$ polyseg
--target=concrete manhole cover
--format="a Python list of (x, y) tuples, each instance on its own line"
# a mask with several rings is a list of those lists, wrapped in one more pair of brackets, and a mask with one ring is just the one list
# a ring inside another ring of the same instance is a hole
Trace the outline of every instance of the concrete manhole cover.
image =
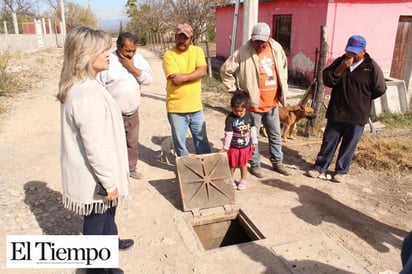
[(185, 211), (189, 210), (216, 207), (235, 203), (234, 192), (231, 182), (231, 177), (226, 155), (223, 153), (213, 153), (209, 154), (184, 156), (177, 158), (177, 169), (181, 192), (183, 203), (183, 207)]

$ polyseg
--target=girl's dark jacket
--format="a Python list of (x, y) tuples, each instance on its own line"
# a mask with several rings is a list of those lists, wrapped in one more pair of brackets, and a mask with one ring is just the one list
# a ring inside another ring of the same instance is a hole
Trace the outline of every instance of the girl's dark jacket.
[(363, 125), (368, 122), (372, 104), (372, 100), (383, 95), (387, 89), (385, 79), (382, 71), (376, 62), (366, 53), (365, 53), (363, 62), (351, 72), (348, 68), (340, 75), (335, 74), (335, 70), (344, 59), (345, 55), (338, 57), (331, 65), (324, 69), (323, 74), (323, 81), (325, 85), (332, 88), (331, 97), (326, 114), (326, 117), (329, 121), (337, 123), (346, 123), (354, 125)]

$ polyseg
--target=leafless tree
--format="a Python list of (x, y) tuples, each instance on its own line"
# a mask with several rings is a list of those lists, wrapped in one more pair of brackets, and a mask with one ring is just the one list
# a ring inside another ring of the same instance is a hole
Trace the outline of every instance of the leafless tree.
[(60, 1), (58, 0), (43, 0), (43, 2), (47, 3), (48, 6), (55, 10), (58, 8), (59, 4)]
[[(90, 7), (84, 7), (76, 3), (68, 1), (64, 1), (65, 9), (66, 24), (71, 27), (73, 27), (81, 25), (85, 25), (93, 27), (97, 27), (97, 18), (93, 11), (92, 11)], [(60, 0), (42, 0), (46, 2), (51, 9), (54, 17), (59, 20), (62, 20), (61, 15), (61, 11)]]
[(193, 27), (194, 35), (194, 41), (196, 41), (202, 34), (215, 29), (215, 8), (220, 5), (230, 4), (231, 0), (148, 0), (129, 0), (126, 6), (128, 11), (129, 19), (131, 23), (136, 23), (132, 25), (135, 29), (140, 30), (142, 25), (146, 29), (163, 32), (167, 30), (173, 31), (179, 23), (185, 22), (189, 24)]
[(97, 27), (97, 23), (98, 21), (95, 15), (90, 8), (90, 7), (85, 8), (77, 4), (70, 2), (69, 2), (65, 8), (66, 16), (66, 24), (71, 27), (73, 27), (83, 25), (93, 27)]
[(142, 34), (149, 33), (155, 33), (157, 34), (162, 33), (166, 30), (166, 26), (164, 20), (164, 10), (166, 9), (164, 0), (147, 0), (141, 1), (129, 0), (126, 5), (126, 9), (129, 19), (128, 29), (131, 31)]
[(1, 0), (1, 10), (4, 17), (4, 14), (8, 14), (15, 13), (21, 15), (34, 15), (34, 8), (33, 1), (29, 0)]
[(174, 28), (178, 24), (184, 22), (188, 23), (193, 27), (194, 37), (195, 41), (201, 37), (205, 33), (211, 30), (215, 30), (215, 8), (218, 6), (227, 4), (232, 1), (222, 0), (168, 0), (168, 9), (165, 13), (165, 20), (170, 28)]

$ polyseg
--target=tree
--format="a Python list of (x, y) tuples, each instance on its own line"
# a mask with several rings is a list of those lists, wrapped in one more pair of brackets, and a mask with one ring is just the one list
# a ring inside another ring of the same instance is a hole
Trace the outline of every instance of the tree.
[(191, 25), (193, 29), (194, 35), (194, 41), (196, 42), (202, 35), (211, 30), (215, 31), (215, 9), (217, 6), (229, 4), (232, 1), (224, 0), (168, 0), (168, 9), (165, 20), (168, 24), (170, 28), (174, 29), (176, 25), (180, 23), (185, 22)]
[(123, 23), (121, 20), (119, 27), (119, 33), (122, 33), (124, 31), (123, 28)]
[[(28, 18), (33, 18), (35, 11), (33, 7), (32, 1), (28, 0), (1, 0), (0, 5), (1, 3), (1, 20), (4, 21), (8, 22), (12, 22), (12, 14), (15, 13), (18, 21), (29, 21)], [(11, 24), (9, 25), (13, 28)]]
[(1, 4), (2, 4), (1, 9), (3, 16), (4, 14), (8, 14), (15, 13), (21, 15), (34, 15), (35, 13), (34, 6), (31, 0), (1, 0)]
[(68, 2), (66, 8), (65, 6), (66, 18), (66, 23), (70, 28), (83, 25), (93, 27), (97, 27), (97, 23), (98, 21), (96, 17), (89, 7), (88, 8), (84, 8), (78, 4), (72, 3), (73, 2)]
[[(70, 28), (83, 25), (93, 27), (97, 27), (98, 20), (96, 16), (91, 9), (90, 6), (86, 8), (78, 4), (69, 1), (65, 1), (65, 8), (64, 6), (65, 13), (65, 17), (66, 25)], [(61, 14), (60, 0), (45, 0), (48, 4), (52, 10), (52, 13), (55, 19), (62, 21)]]
[(167, 30), (174, 31), (176, 27), (179, 23), (186, 22), (192, 26), (194, 34), (194, 43), (204, 34), (211, 30), (215, 31), (215, 7), (221, 5), (225, 5), (231, 2), (230, 0), (168, 0), (164, 1), (158, 0), (129, 0), (126, 5), (131, 28), (137, 32), (163, 33)]
[(132, 32), (137, 33), (140, 41), (144, 41), (146, 37), (149, 33), (160, 34), (164, 33), (166, 30), (166, 25), (164, 21), (164, 16), (163, 12), (165, 9), (165, 1), (161, 0), (155, 0), (137, 1), (129, 0), (126, 5), (126, 11), (128, 15), (129, 21), (127, 29)]

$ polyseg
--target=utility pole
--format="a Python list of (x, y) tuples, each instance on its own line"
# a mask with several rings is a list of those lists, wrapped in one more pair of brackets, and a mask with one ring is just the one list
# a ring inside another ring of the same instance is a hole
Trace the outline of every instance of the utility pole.
[(231, 39), (231, 43), (230, 56), (235, 50), (237, 37), (238, 27), (238, 20), (239, 12), (240, 0), (236, 0), (235, 7), (234, 19), (233, 26), (232, 34)]
[(63, 41), (64, 41), (66, 34), (66, 26), (65, 17), (64, 4), (63, 0), (60, 0), (61, 14), (62, 24), (62, 28), (61, 32), (63, 37)]
[[(244, 17), (243, 15), (242, 36), (242, 44), (245, 44), (250, 38), (252, 32), (253, 26), (257, 23), (258, 19), (258, 10), (259, 0), (243, 0), (243, 9)], [(235, 51), (238, 29), (238, 22), (239, 12), (240, 0), (236, 0), (235, 5), (234, 21), (231, 39), (231, 44), (230, 55)]]
[(259, 1), (257, 0), (245, 0), (244, 2), (243, 0), (244, 10), (243, 30), (242, 35), (242, 44), (244, 44), (250, 39), (253, 27), (258, 21), (258, 9)]
[(17, 16), (15, 12), (13, 12), (12, 15), (14, 30), (15, 34), (19, 34), (18, 22), (17, 21)]
[(321, 108), (324, 104), (324, 86), (322, 77), (322, 73), (325, 66), (327, 54), (328, 47), (327, 43), (327, 39), (328, 31), (327, 26), (321, 26), (321, 35), (320, 48), (319, 59), (315, 78), (316, 84), (314, 94), (314, 108), (316, 115), (316, 119), (312, 120), (313, 124), (318, 124), (321, 119), (320, 114)]

